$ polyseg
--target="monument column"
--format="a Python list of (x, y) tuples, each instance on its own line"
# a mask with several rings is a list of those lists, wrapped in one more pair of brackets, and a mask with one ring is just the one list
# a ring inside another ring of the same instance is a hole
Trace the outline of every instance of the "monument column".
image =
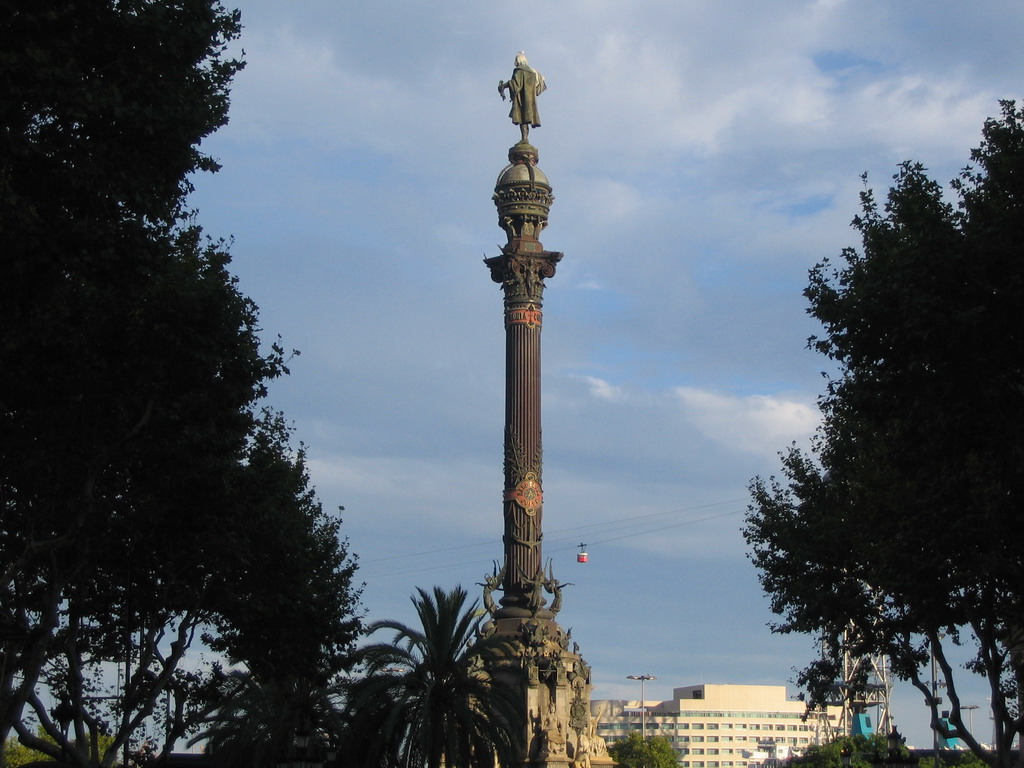
[[(535, 99), (545, 88), (544, 78), (529, 66), (523, 53), (518, 54), (512, 78), (498, 85), (503, 98), (507, 90), (512, 100), (511, 119), (521, 130), (521, 140), (508, 151), (508, 165), (499, 173), (493, 198), (507, 240), (499, 255), (485, 260), (492, 278), (503, 289), (506, 369), (503, 494), (503, 562), (482, 582), (484, 603), (492, 618), (482, 630), (485, 636), (497, 635), (507, 640), (514, 653), (495, 668), (495, 675), (521, 690), (528, 718), (521, 742), (524, 768), (584, 768), (613, 765), (590, 715), (590, 669), (570, 636), (555, 620), (562, 604), (562, 586), (542, 556), (543, 493), (541, 423), (541, 339), (544, 280), (553, 277), (562, 254), (545, 250), (538, 237), (546, 226), (553, 197), (551, 185), (538, 166), (538, 151), (529, 141), (529, 129), (540, 125)], [(496, 602), (492, 593), (500, 589), (503, 597)]]

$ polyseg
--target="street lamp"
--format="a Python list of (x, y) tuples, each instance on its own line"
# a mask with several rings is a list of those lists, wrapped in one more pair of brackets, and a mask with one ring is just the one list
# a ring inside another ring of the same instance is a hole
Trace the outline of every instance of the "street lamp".
[(973, 711), (979, 709), (979, 705), (970, 704), (960, 705), (960, 710), (967, 710), (969, 714), (969, 733), (973, 736)]
[(630, 675), (626, 679), (639, 680), (641, 684), (641, 698), (640, 702), (641, 708), (641, 734), (643, 739), (646, 740), (646, 711), (644, 687), (646, 681), (658, 679), (655, 676), (647, 674), (648, 675)]

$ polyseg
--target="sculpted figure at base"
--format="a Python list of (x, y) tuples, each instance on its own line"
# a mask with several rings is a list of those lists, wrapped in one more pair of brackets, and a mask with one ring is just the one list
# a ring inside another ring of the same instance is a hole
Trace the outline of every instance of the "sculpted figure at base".
[(564, 756), (566, 753), (566, 735), (561, 719), (548, 717), (545, 724), (548, 748), (547, 756), (554, 757)]
[(609, 757), (607, 744), (604, 738), (597, 734), (598, 719), (592, 716), (589, 730), (590, 746), (590, 751), (593, 756), (598, 757)]
[(505, 100), (505, 91), (508, 91), (511, 102), (511, 109), (509, 115), (513, 123), (520, 126), (522, 143), (528, 143), (529, 127), (539, 127), (541, 124), (537, 107), (537, 96), (547, 88), (543, 75), (529, 66), (524, 52), (519, 52), (515, 59), (515, 68), (509, 81), (499, 82), (498, 91), (502, 99)]
[(572, 768), (591, 768), (591, 746), (589, 736), (584, 732), (580, 732), (578, 736), (575, 756), (571, 762)]

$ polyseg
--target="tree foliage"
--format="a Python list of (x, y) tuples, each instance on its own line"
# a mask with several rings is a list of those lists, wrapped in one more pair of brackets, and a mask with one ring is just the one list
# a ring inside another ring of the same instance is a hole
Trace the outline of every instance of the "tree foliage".
[[(861, 235), (863, 251), (844, 250), (838, 267), (826, 260), (812, 270), (806, 296), (826, 332), (809, 343), (840, 366), (820, 401), (823, 423), (812, 456), (792, 448), (783, 458), (784, 482), (755, 479), (745, 533), (763, 586), (780, 618), (775, 631), (823, 634), (825, 653), (799, 675), (813, 703), (822, 703), (840, 677), (842, 654), (888, 653), (894, 672), (920, 689), (931, 709), (933, 728), (942, 728), (940, 704), (921, 675), (933, 653), (948, 691), (951, 728), (976, 752), (994, 765), (1008, 765), (1012, 741), (1021, 734), (1024, 649), (1024, 555), (1019, 547), (1024, 521), (1019, 512), (1024, 492), (1024, 291), (1020, 241), (1024, 226), (1024, 113), (1012, 102), (1004, 102), (1001, 118), (988, 120), (971, 164), (952, 185), (957, 205), (951, 205), (920, 164), (903, 163), (883, 206), (866, 190), (854, 225)], [(988, 681), (996, 727), (995, 753), (989, 755), (964, 727), (950, 645), (967, 645), (975, 654), (968, 668)]]
[(859, 734), (837, 738), (827, 743), (810, 745), (802, 754), (793, 758), (790, 764), (807, 768), (843, 768), (847, 764), (853, 768), (867, 768), (884, 764), (912, 764), (909, 751), (901, 745), (897, 749), (895, 754), (890, 754), (886, 737), (878, 733), (867, 736)]
[(962, 751), (943, 751), (937, 764), (935, 757), (926, 757), (921, 759), (918, 764), (918, 768), (986, 768), (987, 764), (980, 759), (977, 755), (972, 752)]
[[(0, 741), (14, 728), (27, 746), (75, 764), (110, 764), (131, 736), (169, 711), (157, 734), (170, 742), (217, 700), (224, 677), (216, 666), (181, 666), (186, 652), (199, 635), (266, 675), (302, 668), (333, 675), (355, 633), (352, 564), (338, 535), (339, 522), (324, 514), (309, 490), (303, 452), (291, 449), (284, 422), (258, 406), (269, 381), (287, 371), (280, 345), (262, 351), (255, 304), (237, 290), (225, 244), (205, 238), (186, 202), (192, 174), (218, 167), (199, 144), (227, 121), (228, 85), (242, 64), (227, 52), (240, 30), (239, 16), (212, 0), (71, 0), (58, 3), (10, 0), (0, 18), (0, 373)], [(110, 732), (109, 749), (97, 757), (84, 747)], [(39, 738), (26, 712), (40, 723), (47, 738)], [(116, 664), (122, 683), (111, 684)]]
[(214, 757), (218, 765), (228, 768), (272, 768), (285, 760), (295, 748), (293, 743), (298, 733), (310, 737), (310, 743), (303, 748), (303, 756), (312, 762), (324, 758), (327, 747), (340, 741), (344, 728), (342, 717), (345, 689), (339, 678), (327, 683), (317, 683), (314, 677), (284, 678), (262, 681), (252, 674), (236, 672), (231, 677), (224, 699), (213, 713), (204, 720), (202, 731), (191, 740), (190, 744), (204, 743), (206, 752)]
[(655, 736), (644, 739), (639, 732), (633, 731), (628, 734), (627, 738), (609, 745), (608, 750), (609, 754), (621, 768), (676, 768), (677, 764), (676, 756), (669, 741), (665, 737)]
[(420, 588), (413, 600), (420, 626), (414, 628), (392, 620), (371, 624), (370, 632), (393, 631), (395, 642), (367, 645), (357, 653), (363, 676), (354, 680), (350, 689), (347, 710), (349, 740), (343, 749), (354, 765), (416, 766), (422, 768), (440, 768), (441, 764), (477, 768), (518, 765), (521, 734), (525, 733), (525, 702), (518, 687), (499, 677), (500, 660), (510, 652), (507, 642), (495, 636), (478, 638), (480, 618), (476, 603), (468, 604), (466, 591), (460, 586), (449, 592), (436, 586), (431, 594)]
[[(30, 748), (13, 739), (9, 739), (4, 745), (4, 752), (5, 768), (20, 768), (24, 766), (33, 766), (60, 765), (52, 756)], [(102, 734), (97, 737), (95, 744), (91, 746), (94, 759), (98, 760), (109, 748), (112, 738), (109, 734)], [(37, 731), (37, 735), (41, 740), (49, 742), (56, 746), (56, 742), (40, 727)]]

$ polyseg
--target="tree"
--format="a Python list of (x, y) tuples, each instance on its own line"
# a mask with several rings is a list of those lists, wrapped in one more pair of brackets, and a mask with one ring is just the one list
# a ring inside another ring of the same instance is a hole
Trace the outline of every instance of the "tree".
[(953, 751), (942, 752), (941, 760), (938, 765), (934, 757), (922, 758), (918, 764), (918, 768), (939, 768), (939, 766), (945, 766), (945, 768), (985, 768), (986, 764), (981, 760), (973, 752)]
[(251, 448), (238, 492), (244, 495), (239, 506), (246, 510), (246, 525), (233, 533), (232, 547), (244, 555), (245, 568), (231, 567), (218, 589), (230, 597), (216, 621), (217, 634), (207, 634), (207, 645), (245, 663), (246, 670), (232, 672), (219, 688), (214, 707), (201, 718), (202, 731), (191, 742), (203, 741), (228, 765), (274, 765), (285, 755), (285, 748), (299, 731), (338, 738), (343, 688), (339, 676), (354, 664), (353, 643), (363, 630), (357, 609), (358, 589), (351, 583), (356, 569), (339, 537), (339, 520), (325, 517), (309, 486), (302, 450), (292, 458), (287, 450), (287, 428), (279, 415), (269, 419), (272, 429)]
[(621, 768), (676, 768), (677, 764), (676, 756), (669, 741), (664, 737), (657, 736), (644, 739), (640, 733), (634, 731), (629, 733), (626, 739), (609, 745), (609, 754)]
[(824, 744), (810, 746), (800, 755), (793, 758), (792, 764), (808, 768), (843, 768), (847, 765), (857, 768), (866, 768), (886, 764), (911, 764), (910, 753), (902, 744), (896, 749), (894, 754), (890, 753), (886, 737), (878, 733), (868, 736), (857, 734), (838, 738)]
[(476, 602), (467, 605), (467, 592), (460, 586), (449, 592), (436, 586), (431, 594), (419, 588), (413, 602), (421, 626), (414, 628), (395, 621), (380, 621), (370, 626), (370, 632), (393, 631), (394, 642), (366, 646), (357, 653), (364, 675), (354, 680), (349, 691), (346, 753), (354, 765), (424, 766), (430, 768), (451, 765), (479, 768), (517, 765), (521, 758), (519, 740), (527, 724), (520, 689), (500, 678), (501, 661), (510, 651), (507, 641), (494, 637), (478, 638), (480, 615)]
[[(1019, 547), (1024, 521), (1019, 512), (1024, 492), (1024, 285), (1019, 242), (1024, 228), (1024, 115), (1013, 102), (1002, 102), (1002, 118), (987, 120), (970, 167), (952, 184), (959, 205), (954, 209), (920, 164), (902, 164), (882, 210), (869, 190), (862, 194), (862, 213), (853, 222), (862, 236), (863, 253), (847, 249), (838, 268), (825, 261), (813, 268), (807, 291), (811, 314), (823, 323), (826, 335), (809, 343), (840, 366), (820, 401), (823, 423), (811, 456), (793, 448), (782, 458), (786, 482), (754, 480), (745, 533), (763, 587), (781, 620), (773, 631), (822, 634), (825, 652), (799, 674), (812, 704), (821, 704), (840, 675), (842, 655), (888, 654), (894, 673), (919, 688), (932, 712), (932, 728), (943, 729), (941, 710), (948, 707), (950, 730), (991, 766), (1009, 765), (1012, 745), (1024, 726), (1024, 554)], [(987, 680), (996, 730), (995, 751), (988, 752), (963, 725), (956, 667), (950, 656), (952, 646), (967, 646), (975, 655), (966, 668)], [(933, 656), (947, 690), (949, 704), (942, 704), (923, 675)]]
[(205, 728), (189, 744), (205, 742), (207, 752), (216, 758), (218, 765), (261, 768), (273, 768), (287, 756), (297, 736), (304, 735), (310, 739), (305, 756), (311, 758), (318, 752), (321, 758), (328, 744), (339, 742), (342, 731), (343, 687), (339, 681), (320, 686), (308, 678), (292, 678), (262, 682), (250, 673), (234, 673), (225, 699), (204, 724)]
[[(46, 754), (84, 764), (111, 764), (131, 734), (143, 728), (141, 736), (161, 746), (161, 757), (166, 757), (173, 742), (208, 718), (210, 710), (237, 712), (251, 687), (239, 686), (237, 675), (224, 676), (217, 664), (179, 668), (195, 637), (202, 633), (207, 646), (247, 665), (258, 689), (292, 693), (297, 707), (326, 680), (349, 668), (353, 641), (362, 627), (355, 614), (358, 592), (351, 584), (355, 569), (339, 536), (340, 520), (326, 516), (310, 490), (302, 451), (290, 451), (287, 429), (281, 416), (268, 413), (261, 419), (246, 451), (246, 461), (224, 476), (224, 505), (210, 521), (196, 520), (178, 532), (154, 531), (152, 537), (135, 535), (133, 558), (98, 559), (93, 564), (115, 588), (113, 596), (99, 589), (95, 581), (74, 580), (68, 602), (70, 618), (58, 627), (55, 649), (42, 666), (40, 680), (60, 706), (48, 709), (43, 698), (32, 693), (27, 704), (48, 738), (25, 734), (24, 723), (15, 725), (23, 742)], [(104, 681), (103, 671), (124, 658), (131, 662), (130, 675), (118, 687)], [(98, 755), (84, 746), (103, 731), (112, 731), (112, 739)], [(119, 577), (127, 578), (128, 614), (120, 600)], [(109, 626), (94, 621), (103, 609), (114, 619)], [(177, 553), (158, 543), (162, 536), (185, 551)], [(138, 628), (126, 638), (121, 629), (126, 621)], [(96, 594), (79, 595), (77, 589), (85, 584)], [(153, 569), (138, 566), (142, 563), (157, 559)]]
[[(280, 345), (261, 350), (256, 306), (236, 288), (225, 243), (206, 239), (187, 206), (191, 174), (218, 166), (198, 149), (202, 140), (227, 121), (229, 83), (242, 64), (226, 51), (240, 31), (239, 16), (213, 0), (68, 0), (57, 4), (10, 0), (0, 19), (0, 381), (0, 744), (14, 728), (26, 745), (73, 764), (110, 764), (132, 736), (163, 711), (172, 715), (157, 735), (168, 744), (217, 701), (224, 676), (215, 665), (182, 668), (183, 655), (200, 635), (258, 668), (325, 664), (335, 671), (354, 634), (352, 569), (335, 520), (324, 514), (308, 489), (302, 451), (291, 451), (281, 419), (258, 408), (269, 381), (288, 371)], [(303, 630), (290, 632), (263, 627), (272, 609)], [(102, 755), (89, 748), (107, 731), (113, 739)], [(48, 738), (40, 739), (26, 712), (37, 718)], [(111, 684), (116, 664), (122, 683)]]
[[(5, 768), (19, 768), (30, 765), (55, 765), (59, 764), (47, 754), (29, 748), (15, 740), (10, 740), (4, 746)], [(97, 757), (109, 748), (111, 737), (104, 735), (98, 738), (95, 750)], [(38, 729), (37, 734), (43, 740), (52, 741), (43, 729)]]

